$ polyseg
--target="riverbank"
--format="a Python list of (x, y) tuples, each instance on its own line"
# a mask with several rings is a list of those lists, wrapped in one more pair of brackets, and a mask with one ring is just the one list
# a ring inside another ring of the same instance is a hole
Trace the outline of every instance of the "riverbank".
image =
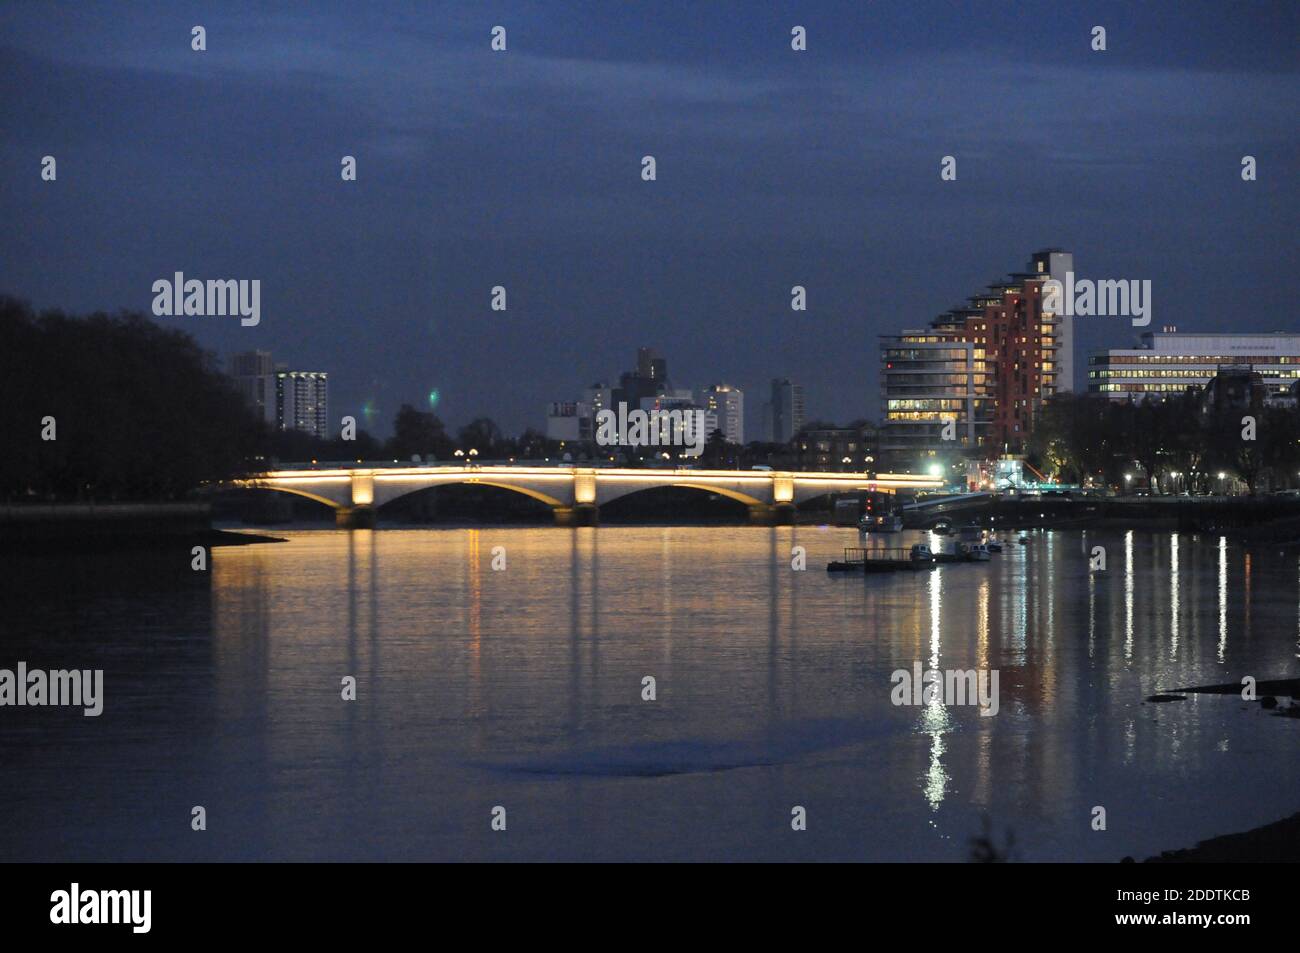
[[(1195, 847), (1161, 852), (1159, 856), (1147, 858), (1143, 863), (1292, 863), (1300, 856), (1300, 813), (1296, 813), (1280, 821), (1243, 832), (1225, 835), (1199, 842)], [(1133, 858), (1125, 858), (1125, 862), (1131, 862)]]
[(25, 504), (0, 506), (0, 553), (111, 552), (151, 548), (204, 546), (210, 548), (285, 541), (275, 536), (215, 529), (211, 526), (211, 507), (205, 503), (113, 503), (109, 504)]

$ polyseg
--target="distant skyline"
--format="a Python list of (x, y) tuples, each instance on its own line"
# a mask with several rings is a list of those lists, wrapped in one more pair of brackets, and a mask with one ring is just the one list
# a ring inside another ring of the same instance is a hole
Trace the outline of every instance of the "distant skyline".
[[(878, 335), (923, 325), (1050, 245), (1071, 250), (1081, 276), (1151, 280), (1154, 318), (1146, 330), (1117, 319), (1076, 320), (1076, 386), (1091, 348), (1128, 345), (1143, 330), (1294, 331), (1300, 267), (1296, 243), (1300, 16), (1294, 4), (1191, 3), (980, 6), (917, 3), (701, 4), (697, 7), (556, 3), (289, 6), (148, 4), (11, 4), (0, 10), (0, 174), (0, 289), (46, 309), (150, 311), (152, 282), (172, 275), (261, 280), (261, 323), (241, 328), (238, 318), (161, 317), (221, 356), (262, 348), (293, 367), (329, 372), (331, 417), (375, 411), (366, 428), (384, 435), (401, 403), (431, 406), (453, 427), (485, 414), (511, 433), (545, 426), (544, 405), (625, 369), (637, 346), (655, 347), (686, 386), (727, 380), (757, 402), (775, 376), (804, 384), (808, 420), (878, 416)], [(808, 311), (790, 311), (790, 286), (807, 287)], [(508, 52), (490, 51), (490, 29), (507, 27)], [(1241, 156), (1257, 157), (1258, 181), (1241, 181)], [(790, 28), (807, 27), (808, 51), (790, 50)], [(641, 156), (657, 157), (657, 182), (641, 181)], [(957, 181), (939, 180), (942, 156), (957, 157)], [(1089, 49), (1093, 25), (1106, 26), (1108, 51)], [(190, 50), (190, 28), (206, 27), (207, 52)], [(508, 311), (490, 310), (494, 285), (508, 289)], [(339, 179), (344, 155), (357, 157), (357, 181)], [(41, 181), (42, 156), (57, 158), (57, 181)]]

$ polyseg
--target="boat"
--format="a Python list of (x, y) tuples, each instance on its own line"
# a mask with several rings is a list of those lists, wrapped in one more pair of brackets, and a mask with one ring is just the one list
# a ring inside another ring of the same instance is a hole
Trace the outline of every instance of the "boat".
[(1024, 545), (1029, 545), (1030, 541), (1029, 536), (1021, 535), (1018, 540), (1019, 544)]
[(901, 531), (903, 527), (903, 521), (900, 515), (888, 513), (873, 515), (863, 515), (858, 522), (859, 531), (864, 533), (873, 532), (881, 532), (888, 533)]
[(991, 557), (987, 545), (983, 543), (973, 543), (969, 544), (960, 544), (960, 551), (967, 561), (989, 561)]
[(985, 544), (990, 553), (1001, 553), (1003, 549), (1002, 543), (994, 539), (990, 538)]
[(927, 544), (915, 544), (911, 546), (909, 559), (913, 569), (928, 568), (934, 564), (934, 556)]

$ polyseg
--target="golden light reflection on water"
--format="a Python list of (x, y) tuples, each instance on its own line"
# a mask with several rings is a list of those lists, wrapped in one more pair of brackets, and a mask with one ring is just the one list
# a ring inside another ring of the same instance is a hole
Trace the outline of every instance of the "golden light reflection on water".
[[(857, 536), (817, 527), (734, 528), (573, 528), (288, 533), (290, 544), (218, 551), (213, 576), (215, 688), (223, 713), (269, 724), (255, 768), (269, 772), (297, 757), (332, 758), (340, 737), (355, 754), (411, 724), (425, 733), (393, 750), (418, 753), (429, 743), (454, 752), (462, 775), (467, 762), (560, 751), (724, 742), (775, 746), (751, 771), (821, 771), (830, 763), (890, 805), (909, 804), (951, 837), (965, 838), (949, 821), (975, 796), (983, 803), (1005, 802), (1011, 789), (1028, 805), (1066, 803), (1106, 764), (1177, 765), (1192, 778), (1222, 734), (1201, 745), (1192, 706), (1139, 709), (1142, 686), (1168, 687), (1203, 665), (1255, 659), (1227, 640), (1227, 618), (1238, 614), (1246, 581), (1219, 538), (1216, 575), (1212, 539), (1153, 534), (1097, 534), (1109, 551), (1124, 541), (1124, 572), (1090, 573), (1088, 547), (1044, 533), (985, 564), (944, 565), (928, 572), (864, 577), (825, 574), (823, 566)], [(893, 709), (888, 700), (888, 673), (919, 658), (933, 668), (1001, 670), (1001, 713), (992, 719), (933, 700), (916, 709)], [(1286, 662), (1300, 654), (1300, 603), (1285, 599), (1275, 630)], [(1296, 565), (1254, 561), (1257, 592), (1300, 586)], [(336, 687), (343, 671), (358, 674), (365, 704), (340, 709)], [(428, 774), (391, 762), (387, 782), (427, 783)], [(639, 700), (640, 677), (659, 675), (660, 702), (650, 707)], [(490, 572), (491, 550), (500, 542), (510, 550), (507, 572)], [(806, 546), (808, 571), (792, 572), (791, 546)], [(788, 737), (826, 722), (807, 749)], [(1208, 635), (1219, 624), (1219, 643), (1195, 637), (1198, 618)], [(321, 738), (303, 732), (319, 723), (328, 726)]]
[(1252, 555), (1249, 549), (1243, 553), (1243, 583), (1242, 587), (1243, 605), (1243, 618), (1242, 635), (1248, 642), (1251, 632), (1252, 594)]
[(477, 529), (468, 529), (467, 534), (465, 573), (468, 594), (467, 619), (469, 637), (468, 652), (468, 685), (469, 693), (468, 712), (472, 717), (483, 713), (481, 692), (482, 666), (482, 594), (481, 531)]
[(986, 575), (980, 583), (977, 599), (977, 664), (979, 668), (986, 669), (990, 668), (989, 653), (989, 604), (991, 588), (989, 580)]

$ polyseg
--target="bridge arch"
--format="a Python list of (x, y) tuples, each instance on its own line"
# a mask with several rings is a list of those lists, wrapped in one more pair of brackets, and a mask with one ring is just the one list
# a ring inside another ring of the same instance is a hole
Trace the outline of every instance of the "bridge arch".
[(327, 497), (300, 489), (280, 486), (271, 485), (254, 487), (253, 489), (269, 490), (302, 497), (324, 504), (333, 509), (342, 509), (342, 504)]
[(302, 497), (327, 506), (335, 511), (344, 508), (348, 505), (349, 484), (338, 480), (336, 496), (325, 495), (325, 492), (314, 492), (299, 486), (289, 485), (277, 480), (234, 480), (230, 485), (238, 489), (256, 491), (269, 491)]
[(565, 502), (532, 486), (521, 483), (507, 482), (481, 478), (470, 473), (458, 478), (453, 476), (416, 486), (403, 487), (400, 491), (380, 494), (376, 493), (376, 506), (382, 507), (417, 493), (449, 486), (487, 486), (520, 494), (542, 503), (554, 509), (559, 509), (568, 506)]
[(634, 478), (598, 480), (595, 487), (596, 503), (601, 506), (635, 494), (667, 488), (687, 489), (721, 496), (748, 506), (762, 505), (766, 502), (758, 496), (749, 493), (727, 482), (712, 483), (692, 480), (688, 478), (667, 480), (661, 482)]
[(669, 484), (675, 487), (694, 489), (722, 496), (750, 506), (761, 505), (765, 502), (753, 496), (725, 486), (717, 486), (687, 482)]

